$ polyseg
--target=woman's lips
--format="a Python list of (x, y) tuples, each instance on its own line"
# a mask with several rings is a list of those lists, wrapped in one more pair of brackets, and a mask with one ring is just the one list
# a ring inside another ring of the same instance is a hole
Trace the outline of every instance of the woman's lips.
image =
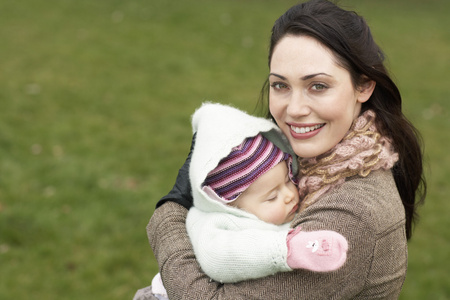
[(308, 139), (318, 134), (325, 125), (324, 123), (318, 124), (288, 124), (290, 123), (286, 124), (289, 126), (291, 136), (296, 139)]

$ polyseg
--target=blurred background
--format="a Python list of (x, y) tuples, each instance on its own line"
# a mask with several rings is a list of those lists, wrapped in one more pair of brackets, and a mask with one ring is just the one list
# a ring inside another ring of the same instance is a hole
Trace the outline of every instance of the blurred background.
[[(147, 240), (145, 228), (159, 198), (169, 191), (189, 149), (191, 138), (190, 114), (205, 100), (232, 104), (253, 113), (263, 83), (268, 73), (267, 52), (270, 30), (275, 19), (297, 1), (283, 0), (172, 1), (158, 0), (26, 0), (20, 1), (0, 0), (0, 299), (131, 299), (137, 289), (147, 286), (157, 271), (157, 265)], [(450, 172), (450, 101), (450, 0), (341, 0), (340, 4), (365, 16), (376, 39), (387, 55), (387, 64), (403, 95), (405, 113), (423, 134), (426, 146), (426, 173), (430, 187), (426, 203), (420, 210), (421, 217), (409, 246), (409, 268), (401, 299), (450, 299), (448, 262), (450, 258), (449, 184)]]

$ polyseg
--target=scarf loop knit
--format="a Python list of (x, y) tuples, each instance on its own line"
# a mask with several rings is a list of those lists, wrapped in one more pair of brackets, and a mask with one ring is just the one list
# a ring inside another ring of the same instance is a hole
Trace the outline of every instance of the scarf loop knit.
[(381, 168), (386, 170), (391, 169), (398, 160), (398, 155), (393, 148), (390, 139), (380, 135), (375, 124), (375, 112), (369, 109), (356, 119), (342, 141), (330, 150), (319, 156), (312, 158), (307, 158), (299, 159), (300, 167), (299, 193), (301, 201), (301, 211), (314, 203), (324, 194), (332, 189), (341, 185), (345, 182), (346, 178), (357, 175), (364, 177), (368, 176), (372, 170), (376, 170)]

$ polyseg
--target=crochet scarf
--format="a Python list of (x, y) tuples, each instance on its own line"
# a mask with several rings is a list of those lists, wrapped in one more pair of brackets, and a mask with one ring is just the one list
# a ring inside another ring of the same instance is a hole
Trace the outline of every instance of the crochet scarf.
[(320, 196), (331, 190), (343, 184), (347, 178), (356, 175), (364, 177), (368, 176), (372, 170), (376, 170), (381, 168), (386, 170), (391, 169), (398, 160), (398, 153), (395, 152), (389, 138), (381, 136), (376, 127), (375, 122), (376, 115), (374, 111), (368, 110), (356, 119), (342, 141), (330, 150), (323, 154), (317, 157), (300, 159), (300, 171), (299, 192), (301, 201), (302, 201), (300, 210), (303, 210), (318, 200)]

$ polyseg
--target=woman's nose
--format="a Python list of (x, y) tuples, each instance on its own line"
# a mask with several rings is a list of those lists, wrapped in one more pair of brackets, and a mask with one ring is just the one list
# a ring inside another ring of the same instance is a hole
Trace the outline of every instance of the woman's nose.
[(292, 117), (299, 117), (308, 115), (311, 111), (307, 100), (305, 96), (306, 95), (303, 95), (302, 91), (293, 91), (290, 98), (287, 108), (287, 114)]

